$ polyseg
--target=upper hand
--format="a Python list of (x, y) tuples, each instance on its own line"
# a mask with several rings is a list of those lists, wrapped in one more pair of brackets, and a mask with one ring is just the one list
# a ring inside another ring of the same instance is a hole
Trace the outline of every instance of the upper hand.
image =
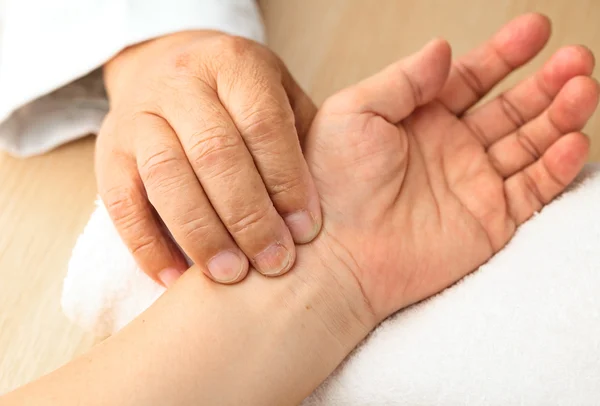
[(479, 107), (473, 107), (492, 87), (517, 67), (527, 62), (543, 47), (549, 36), (549, 22), (539, 15), (525, 15), (511, 22), (486, 43), (451, 65), (450, 48), (446, 42), (437, 39), (418, 53), (393, 65), (376, 75), (331, 97), (318, 113), (307, 139), (306, 149), (307, 159), (321, 197), (324, 219), (323, 231), (317, 240), (326, 243), (325, 261), (341, 263), (356, 279), (377, 320), (381, 320), (395, 311), (439, 292), (475, 269), (503, 247), (515, 233), (516, 228), (565, 189), (584, 165), (589, 148), (588, 139), (580, 132), (596, 108), (599, 92), (597, 83), (590, 77), (594, 63), (592, 55), (584, 47), (567, 47), (560, 50), (537, 72), (500, 96)]
[(263, 274), (278, 275), (290, 269), (295, 259), (295, 244), (311, 241), (321, 229), (321, 214), (317, 192), (301, 151), (301, 144), (315, 112), (314, 105), (294, 81), (279, 59), (267, 49), (251, 41), (215, 32), (184, 32), (140, 44), (121, 53), (105, 66), (105, 79), (111, 107), (98, 138), (96, 168), (100, 194), (117, 229), (142, 269), (151, 276), (167, 284), (187, 267), (184, 258), (169, 236), (169, 231), (187, 255), (214, 280), (230, 284), (243, 279), (249, 268), (248, 260)]

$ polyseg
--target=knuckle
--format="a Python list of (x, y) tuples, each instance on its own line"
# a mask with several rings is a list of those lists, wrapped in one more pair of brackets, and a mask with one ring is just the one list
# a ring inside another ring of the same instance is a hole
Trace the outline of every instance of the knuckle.
[(239, 125), (239, 129), (242, 134), (252, 135), (256, 141), (260, 141), (261, 136), (270, 140), (272, 135), (280, 133), (283, 130), (290, 130), (295, 128), (295, 120), (292, 112), (287, 112), (283, 109), (274, 107), (264, 107), (258, 108), (254, 107), (250, 107), (242, 114), (242, 118)]
[(195, 219), (193, 220), (189, 220), (185, 222), (180, 225), (182, 234), (182, 241), (186, 242), (190, 245), (195, 247), (196, 249), (201, 246), (206, 244), (206, 239), (210, 240), (214, 235), (205, 223), (200, 219)]
[(214, 56), (215, 67), (219, 69), (219, 74), (227, 78), (232, 85), (242, 80), (247, 81), (251, 80), (258, 93), (264, 89), (265, 84), (260, 81), (266, 74), (270, 75), (275, 74), (281, 76), (281, 68), (282, 64), (274, 53), (266, 47), (258, 43), (248, 39), (240, 37), (227, 35), (223, 35), (213, 39), (212, 48), (212, 53)]
[(242, 37), (229, 35), (224, 35), (215, 38), (213, 45), (222, 52), (225, 56), (232, 57), (236, 58), (246, 56), (250, 52), (254, 51), (256, 47), (255, 43), (252, 41)]
[[(146, 158), (141, 161), (140, 166), (140, 175), (144, 184), (148, 186), (155, 186), (161, 187), (165, 182), (170, 183), (174, 180), (167, 181), (167, 179), (172, 179), (173, 174), (179, 173), (176, 169), (179, 163), (179, 160), (175, 153), (174, 154), (170, 148), (157, 148), (154, 152), (150, 153)], [(176, 175), (174, 179), (178, 179)]]
[(130, 188), (121, 186), (108, 189), (101, 194), (106, 207), (117, 228), (123, 230), (127, 230), (137, 227), (143, 220), (143, 214), (140, 208), (141, 204), (140, 199), (141, 198), (137, 190)]
[(166, 57), (163, 69), (167, 70), (166, 73), (152, 81), (149, 88), (160, 92), (165, 90), (170, 91), (175, 89), (179, 92), (187, 90), (190, 86), (188, 81), (190, 77), (194, 78), (202, 83), (211, 83), (210, 79), (214, 76), (211, 59), (207, 58), (205, 50), (196, 46), (189, 46), (182, 49), (178, 50)]
[(235, 155), (235, 151), (242, 146), (240, 137), (228, 134), (226, 130), (220, 126), (216, 126), (204, 130), (191, 136), (194, 141), (190, 147), (190, 154), (193, 158), (193, 163), (199, 167), (213, 167), (217, 164), (229, 163)]
[(270, 193), (273, 199), (300, 200), (307, 194), (308, 187), (307, 183), (303, 177), (296, 174), (287, 174), (276, 180), (270, 189)]
[(236, 235), (250, 231), (253, 229), (259, 230), (268, 229), (265, 225), (271, 215), (273, 208), (271, 205), (267, 206), (263, 205), (255, 208), (250, 208), (245, 211), (240, 210), (238, 216), (233, 215), (224, 221), (231, 234)]
[(186, 71), (191, 70), (194, 65), (195, 65), (196, 59), (195, 53), (188, 49), (179, 51), (175, 54), (172, 61), (174, 66), (176, 70), (182, 70)]
[(158, 239), (150, 235), (144, 234), (140, 234), (139, 236), (131, 239), (127, 243), (131, 253), (137, 257), (144, 256), (148, 253), (152, 253), (157, 251), (159, 247), (159, 243)]
[(116, 187), (107, 190), (103, 195), (106, 208), (110, 215), (117, 229), (122, 236), (128, 248), (132, 254), (137, 257), (145, 256), (148, 253), (152, 253), (157, 252), (160, 248), (160, 237), (148, 232), (146, 225), (145, 211), (142, 209), (140, 200), (142, 197), (136, 190), (125, 187)]
[(176, 49), (172, 52), (167, 54), (164, 67), (172, 72), (186, 76), (190, 75), (194, 75), (199, 72), (201, 68), (204, 65), (203, 60), (204, 53), (199, 51), (197, 46), (188, 44), (187, 46)]
[(182, 236), (182, 241), (188, 242), (196, 248), (205, 245), (205, 239), (211, 237), (215, 232), (216, 227), (212, 226), (211, 225), (207, 218), (209, 213), (199, 208), (197, 209), (191, 210), (178, 218), (176, 222)]

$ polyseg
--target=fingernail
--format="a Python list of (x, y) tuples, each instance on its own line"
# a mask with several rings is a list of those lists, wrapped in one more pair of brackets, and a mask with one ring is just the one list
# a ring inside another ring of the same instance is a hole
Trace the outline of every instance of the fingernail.
[(244, 269), (244, 262), (240, 256), (232, 251), (227, 250), (221, 252), (208, 261), (207, 267), (214, 280), (221, 283), (230, 283), (236, 281), (243, 271)]
[(175, 282), (182, 274), (180, 271), (174, 268), (167, 268), (161, 271), (160, 271), (158, 275), (158, 279), (168, 288), (175, 283)]
[(317, 223), (311, 213), (305, 210), (302, 210), (286, 216), (284, 220), (290, 231), (295, 242), (302, 244), (312, 241), (315, 237), (318, 231)]
[(291, 257), (290, 253), (283, 245), (276, 243), (268, 247), (254, 258), (255, 265), (258, 271), (264, 275), (271, 276), (276, 276), (286, 271), (290, 263)]

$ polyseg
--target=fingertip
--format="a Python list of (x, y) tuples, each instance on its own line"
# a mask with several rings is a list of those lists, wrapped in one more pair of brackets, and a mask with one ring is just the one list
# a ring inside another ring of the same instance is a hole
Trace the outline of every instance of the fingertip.
[(562, 87), (548, 111), (549, 116), (554, 124), (560, 131), (564, 133), (581, 130), (585, 125), (596, 109), (600, 98), (600, 86), (596, 80), (588, 76), (578, 76), (571, 79)]
[(284, 220), (290, 232), (295, 243), (302, 244), (310, 242), (315, 238), (319, 231), (320, 225), (312, 212), (305, 210), (301, 210), (284, 217)]
[(561, 184), (566, 185), (570, 184), (586, 163), (589, 154), (590, 146), (590, 141), (588, 137), (580, 132), (573, 132), (562, 137), (550, 147), (544, 155), (544, 162), (548, 170)]
[(574, 77), (581, 76), (588, 76), (592, 74), (595, 66), (595, 59), (593, 54), (589, 49), (584, 46), (578, 45), (571, 45), (559, 49), (546, 63), (542, 69), (542, 73), (545, 81), (553, 88), (557, 90), (565, 84), (569, 80)]
[(564, 88), (565, 98), (571, 105), (570, 107), (575, 110), (579, 110), (584, 116), (590, 116), (595, 110), (598, 104), (600, 93), (600, 85), (596, 79), (588, 76), (578, 76), (568, 81)]
[(322, 214), (319, 196), (315, 186), (311, 187), (312, 193), (310, 193), (308, 207), (283, 216), (283, 220), (288, 228), (293, 239), (296, 244), (305, 244), (314, 240), (319, 233), (322, 226)]
[(167, 268), (162, 270), (157, 274), (157, 278), (166, 288), (170, 288), (179, 278), (183, 273), (179, 270), (175, 268)]
[(452, 50), (451, 46), (447, 40), (440, 37), (436, 37), (430, 41), (423, 47), (422, 52), (429, 56), (430, 58), (440, 66), (447, 69), (449, 71), (451, 63), (452, 57)]
[(546, 16), (539, 13), (528, 13), (517, 17), (501, 28), (494, 37), (493, 42), (499, 48), (504, 49), (503, 53), (511, 65), (515, 67), (521, 65), (529, 60), (534, 55), (541, 51), (548, 41), (551, 34), (551, 20)]
[(585, 70), (583, 74), (590, 75), (592, 74), (596, 63), (595, 56), (591, 49), (584, 45), (579, 44), (571, 47), (579, 56), (573, 58), (577, 60), (581, 60), (581, 64)]
[(279, 276), (288, 272), (292, 267), (295, 261), (296, 254), (294, 243), (284, 245), (283, 243), (277, 242), (266, 248), (253, 258), (252, 262), (258, 272), (265, 276)]
[(530, 12), (532, 13), (524, 14), (525, 18), (531, 19), (537, 25), (543, 29), (550, 35), (552, 28), (552, 21), (548, 15), (538, 12)]
[(247, 257), (238, 249), (227, 249), (218, 253), (206, 262), (205, 274), (210, 277), (213, 281), (223, 284), (234, 284), (244, 279), (248, 273), (249, 267), (249, 263)]
[(443, 54), (449, 58), (451, 58), (451, 53), (452, 51), (450, 43), (444, 38), (440, 37), (435, 37), (427, 43), (424, 47), (424, 49), (432, 49), (438, 53)]
[(545, 14), (538, 12), (530, 12), (518, 16), (509, 22), (509, 24), (514, 24), (522, 26), (527, 29), (532, 31), (539, 32), (544, 36), (549, 37), (551, 33), (552, 29), (552, 20)]
[(435, 38), (426, 44), (417, 55), (420, 56), (420, 60), (414, 67), (418, 69), (415, 73), (415, 77), (419, 78), (424, 84), (419, 87), (423, 89), (422, 100), (419, 100), (420, 104), (426, 103), (435, 97), (445, 84), (451, 68), (452, 54), (452, 50), (448, 41), (442, 38)]

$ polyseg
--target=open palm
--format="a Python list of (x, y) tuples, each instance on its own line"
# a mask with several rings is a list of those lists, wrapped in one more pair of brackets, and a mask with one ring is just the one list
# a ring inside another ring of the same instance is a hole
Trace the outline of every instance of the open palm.
[(495, 84), (517, 67), (527, 62), (543, 47), (549, 36), (549, 22), (543, 17), (531, 13), (508, 24), (488, 42), (451, 65), (450, 47), (442, 40), (433, 41), (420, 52), (393, 65), (376, 75), (331, 97), (319, 112), (306, 142), (307, 159), (320, 193), (325, 216), (324, 231), (327, 239), (350, 266), (376, 314), (382, 318), (397, 310), (440, 291), (475, 269), (503, 247), (515, 233), (516, 228), (565, 189), (583, 166), (589, 149), (587, 138), (579, 132), (595, 110), (598, 99), (598, 86), (590, 76), (594, 62), (591, 53), (580, 46), (560, 49), (538, 72), (497, 98), (480, 107), (470, 110)]

